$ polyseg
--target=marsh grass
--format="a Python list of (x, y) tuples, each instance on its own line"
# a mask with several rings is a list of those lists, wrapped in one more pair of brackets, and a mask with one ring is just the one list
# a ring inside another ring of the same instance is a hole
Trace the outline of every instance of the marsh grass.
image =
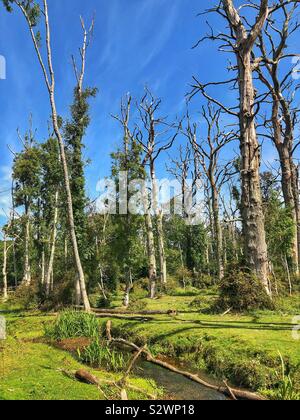
[(83, 351), (79, 350), (77, 351), (80, 362), (91, 366), (95, 368), (102, 368), (108, 371), (113, 372), (118, 372), (123, 371), (126, 367), (129, 361), (130, 357), (109, 348), (106, 342), (96, 339), (87, 347)]
[(71, 310), (67, 310), (60, 313), (60, 314), (54, 323), (50, 325), (45, 325), (45, 333), (46, 337), (56, 341), (61, 341), (66, 339), (83, 337), (88, 338), (97, 338), (99, 335), (99, 325), (96, 317), (92, 314)]

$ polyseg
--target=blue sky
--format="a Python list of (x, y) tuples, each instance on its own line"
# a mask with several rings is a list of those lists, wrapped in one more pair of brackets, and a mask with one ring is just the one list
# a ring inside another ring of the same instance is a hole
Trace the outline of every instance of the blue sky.
[[(121, 135), (118, 124), (109, 116), (118, 112), (121, 97), (129, 91), (133, 96), (141, 97), (145, 83), (160, 97), (164, 99), (163, 112), (172, 118), (183, 113), (185, 108), (185, 97), (194, 74), (204, 81), (224, 79), (225, 64), (223, 55), (217, 53), (215, 47), (209, 43), (204, 44), (195, 50), (191, 48), (206, 30), (205, 19), (196, 15), (212, 5), (212, 0), (49, 0), (49, 9), (52, 31), (54, 61), (57, 83), (57, 101), (59, 114), (67, 116), (74, 85), (74, 77), (71, 64), (71, 54), (76, 53), (81, 42), (80, 14), (88, 23), (94, 13), (96, 18), (94, 38), (88, 54), (86, 83), (99, 89), (98, 98), (92, 102), (91, 112), (92, 122), (85, 139), (86, 147), (85, 155), (93, 161), (86, 171), (88, 192), (91, 196), (95, 195), (96, 181), (110, 173), (110, 152), (117, 147)], [(0, 132), (0, 208), (5, 207), (8, 199), (3, 190), (9, 188), (9, 173), (12, 157), (7, 147), (7, 143), (15, 150), (19, 150), (20, 146), (16, 133), (17, 128), (24, 132), (28, 127), (28, 117), (32, 112), (34, 126), (37, 130), (37, 139), (42, 142), (47, 136), (47, 122), (50, 112), (47, 94), (24, 20), (17, 10), (12, 16), (0, 8), (0, 25), (1, 29), (0, 54), (6, 58), (7, 66), (7, 80), (0, 80), (0, 113), (1, 117)], [(197, 112), (200, 108), (200, 99), (196, 98), (193, 102), (192, 112)], [(225, 100), (230, 98), (231, 93), (226, 91), (220, 96)], [(220, 22), (211, 19), (217, 30)], [(270, 160), (273, 152), (270, 148)]]

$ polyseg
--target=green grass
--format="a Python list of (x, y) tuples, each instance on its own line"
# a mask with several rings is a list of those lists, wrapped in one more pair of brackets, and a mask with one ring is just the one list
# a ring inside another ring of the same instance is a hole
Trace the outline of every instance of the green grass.
[[(0, 344), (2, 351), (0, 351), (0, 400), (100, 400), (105, 398), (96, 387), (80, 383), (64, 374), (63, 371), (73, 372), (79, 369), (89, 370), (101, 380), (118, 381), (123, 374), (115, 374), (91, 369), (80, 363), (70, 354), (41, 341), (44, 335), (44, 324), (49, 324), (53, 322), (53, 317), (42, 315), (36, 312), (21, 312), (16, 307), (14, 311), (9, 311), (7, 306), (0, 309), (7, 309), (6, 313), (0, 313), (7, 317), (8, 337), (6, 341)], [(149, 381), (138, 378), (132, 378), (129, 383), (155, 395), (156, 387)], [(115, 399), (120, 399), (115, 387), (102, 386), (106, 396)], [(145, 394), (128, 391), (129, 399), (145, 399)]]
[[(205, 290), (195, 295), (195, 291), (180, 291), (172, 296), (165, 296), (153, 301), (146, 298), (142, 299), (143, 308), (151, 310), (168, 310), (173, 309), (185, 312), (174, 316), (161, 316), (137, 317), (131, 320), (113, 319), (113, 336), (127, 338), (141, 345), (147, 343), (155, 355), (161, 354), (187, 363), (192, 371), (204, 370), (221, 379), (227, 378), (233, 384), (261, 391), (270, 397), (286, 393), (298, 394), (300, 390), (300, 342), (292, 338), (293, 318), (300, 314), (300, 295), (280, 299), (276, 304), (276, 311), (256, 311), (245, 314), (230, 313), (225, 316), (210, 313), (210, 307), (217, 297), (216, 290)], [(73, 371), (84, 366), (71, 355), (46, 344), (31, 340), (43, 338), (45, 325), (53, 324), (54, 317), (44, 316), (37, 312), (22, 312), (16, 307), (11, 311), (6, 304), (9, 336), (5, 346), (5, 353), (0, 356), (0, 399), (104, 399), (102, 395), (94, 387), (81, 384), (63, 375), (62, 370)], [(93, 373), (104, 379), (117, 380), (118, 374), (92, 370)], [(149, 382), (135, 378), (133, 383), (153, 393), (153, 387)], [(114, 307), (120, 307), (122, 296), (116, 296), (113, 302)], [(282, 357), (287, 371), (286, 377), (281, 374), (282, 362), (279, 353)], [(142, 398), (142, 396), (129, 393), (131, 398)], [(102, 330), (106, 320), (101, 318), (100, 322)]]
[(93, 314), (71, 310), (67, 310), (61, 313), (60, 313), (54, 323), (49, 326), (45, 325), (45, 335), (53, 340), (59, 341), (65, 339), (83, 337), (88, 338), (92, 338), (96, 339), (99, 335), (99, 326), (98, 322), (96, 318)]
[[(279, 352), (283, 357), (292, 374), (295, 387), (300, 391), (300, 342), (293, 339), (292, 334), (294, 316), (300, 313), (300, 295), (282, 299), (277, 303), (277, 311), (258, 311), (247, 314), (229, 314), (225, 316), (208, 313), (209, 301), (213, 302), (216, 297), (215, 290), (206, 290), (196, 297), (181, 293), (177, 296), (166, 296), (153, 301), (147, 299), (143, 300), (144, 306), (151, 310), (161, 310), (176, 309), (180, 311), (194, 311), (173, 316), (152, 316), (142, 321), (138, 320), (127, 321), (113, 320), (114, 334), (125, 337), (140, 344), (148, 343), (155, 354), (162, 354), (190, 362), (193, 368), (204, 369), (219, 378), (225, 378), (237, 385), (248, 387), (257, 390), (264, 390), (276, 387), (280, 385), (277, 372), (280, 371), (281, 362)], [(196, 298), (200, 310), (197, 314), (193, 303)]]

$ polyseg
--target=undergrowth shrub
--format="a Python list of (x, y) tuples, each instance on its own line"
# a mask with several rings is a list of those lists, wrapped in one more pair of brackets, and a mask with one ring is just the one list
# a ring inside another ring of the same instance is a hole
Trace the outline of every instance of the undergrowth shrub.
[(208, 289), (214, 286), (215, 284), (215, 279), (210, 275), (203, 273), (195, 275), (195, 276), (193, 280), (193, 286), (201, 290), (206, 289)]
[(129, 362), (130, 356), (125, 355), (119, 352), (113, 350), (109, 348), (106, 342), (95, 339), (90, 345), (83, 350), (78, 350), (78, 357), (81, 362), (95, 368), (102, 368), (108, 371), (117, 372), (123, 371)]
[(52, 310), (58, 311), (73, 303), (74, 281), (73, 277), (65, 275), (63, 279), (55, 283), (55, 286), (49, 297), (46, 300), (45, 294), (45, 290), (42, 289), (40, 292), (42, 299), (41, 310), (46, 312), (47, 311), (54, 311)]
[(217, 310), (226, 310), (232, 307), (232, 310), (242, 312), (257, 309), (265, 309), (274, 310), (275, 308), (274, 304), (267, 294), (262, 285), (255, 275), (249, 272), (234, 270), (227, 273), (220, 285), (220, 296), (216, 303)]
[(29, 285), (22, 284), (18, 287), (13, 295), (10, 300), (11, 304), (19, 306), (23, 309), (27, 310), (32, 309), (38, 309), (40, 305), (41, 302), (39, 294), (39, 287), (37, 283), (36, 282), (32, 282), (32, 284), (28, 286)]
[(135, 295), (131, 297), (129, 305), (127, 309), (131, 311), (135, 311), (139, 312), (142, 311), (147, 310), (147, 304), (148, 303), (140, 301)]
[(49, 338), (53, 340), (59, 341), (72, 338), (79, 338), (83, 337), (88, 338), (95, 338), (99, 336), (99, 325), (96, 317), (92, 314), (70, 310), (66, 310), (60, 314), (54, 323), (49, 326), (45, 324), (45, 335)]
[(100, 296), (96, 299), (95, 306), (96, 308), (101, 309), (107, 309), (111, 308), (112, 303), (111, 300), (111, 296), (108, 296), (106, 300), (104, 297), (105, 296)]

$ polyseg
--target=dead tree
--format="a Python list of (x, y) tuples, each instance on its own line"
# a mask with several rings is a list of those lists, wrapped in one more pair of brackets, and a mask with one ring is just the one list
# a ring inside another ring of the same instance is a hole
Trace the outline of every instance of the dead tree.
[(167, 166), (167, 171), (177, 180), (181, 187), (181, 192), (180, 197), (175, 196), (175, 201), (174, 205), (177, 205), (178, 199), (179, 197), (181, 200), (180, 205), (183, 218), (187, 220), (189, 216), (189, 211), (191, 210), (189, 206), (189, 198), (191, 194), (191, 187), (188, 183), (188, 178), (190, 173), (191, 161), (192, 160), (191, 153), (191, 148), (188, 143), (184, 148), (181, 144), (178, 151), (178, 157), (174, 158), (170, 157), (171, 166)]
[[(122, 98), (121, 103), (121, 110), (120, 115), (113, 115), (113, 118), (119, 122), (123, 130), (123, 137), (122, 162), (119, 169), (126, 172), (127, 181), (126, 186), (126, 216), (126, 234), (128, 241), (130, 235), (129, 233), (132, 221), (132, 217), (129, 213), (129, 208), (130, 194), (128, 182), (129, 180), (128, 178), (131, 164), (130, 159), (130, 152), (131, 142), (135, 142), (134, 135), (130, 127), (130, 118), (131, 114), (132, 98), (130, 94), (127, 94), (126, 98)], [(133, 283), (132, 268), (128, 264), (130, 259), (131, 253), (130, 247), (128, 242), (128, 246), (126, 250), (127, 254), (127, 262), (124, 266), (124, 270), (125, 288), (123, 302), (124, 307), (128, 307), (130, 303), (130, 294), (133, 288)], [(124, 215), (123, 210), (122, 210), (121, 214)]]
[(196, 269), (191, 253), (192, 243), (192, 226), (193, 196), (194, 191), (193, 187), (195, 183), (191, 185), (188, 181), (189, 176), (193, 174), (191, 173), (192, 161), (192, 149), (188, 143), (184, 146), (180, 145), (177, 158), (170, 157), (171, 166), (165, 165), (167, 166), (167, 170), (177, 181), (181, 188), (180, 194), (176, 195), (174, 198), (174, 210), (175, 214), (180, 214), (187, 225), (186, 236), (187, 245), (184, 249), (179, 242), (178, 246), (180, 254), (184, 289), (186, 284), (184, 276), (185, 269), (184, 258), (184, 251), (186, 256), (186, 264), (189, 269), (195, 271)]
[(188, 138), (193, 149), (199, 165), (202, 169), (204, 177), (206, 177), (209, 188), (209, 208), (211, 209), (213, 229), (213, 242), (215, 245), (215, 252), (218, 278), (221, 282), (224, 276), (223, 234), (220, 213), (220, 197), (221, 189), (235, 173), (233, 161), (232, 160), (225, 164), (221, 164), (221, 153), (226, 146), (236, 138), (236, 134), (232, 132), (227, 132), (220, 126), (221, 108), (215, 109), (209, 101), (207, 107), (202, 107), (202, 116), (205, 122), (207, 130), (204, 137), (201, 141), (197, 136), (197, 125), (191, 126), (189, 121), (185, 133)]
[[(281, 181), (284, 200), (286, 207), (290, 210), (295, 226), (295, 233), (292, 245), (292, 253), (293, 269), (298, 275), (300, 262), (300, 211), (299, 192), (298, 173), (294, 158), (295, 152), (300, 143), (296, 144), (295, 135), (295, 127), (298, 122), (298, 115), (299, 111), (295, 101), (296, 92), (298, 87), (293, 77), (294, 67), (286, 69), (286, 60), (299, 56), (288, 52), (288, 42), (291, 37), (299, 28), (300, 24), (294, 16), (299, 7), (296, 3), (289, 6), (283, 4), (279, 12), (273, 16), (277, 19), (269, 20), (263, 32), (259, 34), (257, 43), (258, 49), (257, 58), (253, 53), (253, 66), (258, 75), (259, 79), (266, 88), (271, 98), (265, 102), (271, 102), (270, 116), (265, 117), (262, 125), (265, 131), (260, 134), (272, 141), (278, 153), (281, 169)], [(283, 21), (279, 28), (276, 23)]]
[(47, 54), (47, 62), (43, 60), (40, 44), (39, 35), (34, 31), (37, 24), (36, 13), (31, 13), (34, 5), (30, 4), (26, 5), (24, 1), (15, 0), (15, 4), (19, 7), (24, 16), (28, 26), (32, 40), (42, 72), (48, 92), (52, 114), (52, 120), (54, 132), (59, 144), (60, 156), (64, 177), (64, 181), (66, 196), (70, 236), (72, 241), (73, 251), (79, 282), (81, 296), (86, 310), (90, 312), (90, 305), (88, 295), (86, 289), (85, 277), (80, 257), (74, 221), (73, 202), (70, 184), (69, 172), (67, 160), (63, 138), (60, 127), (56, 104), (55, 77), (52, 54), (51, 39), (51, 32), (49, 20), (48, 5), (47, 0), (43, 0), (43, 10), (40, 11), (45, 24), (46, 38), (45, 43)]
[[(168, 123), (166, 118), (157, 116), (161, 103), (161, 99), (156, 99), (147, 88), (146, 93), (138, 106), (139, 111), (142, 124), (142, 128), (138, 128), (136, 137), (142, 147), (145, 154), (143, 165), (148, 165), (151, 184), (151, 204), (155, 217), (159, 250), (160, 272), (161, 285), (165, 288), (167, 284), (167, 267), (164, 238), (163, 221), (163, 210), (162, 206), (159, 202), (159, 193), (156, 175), (156, 163), (162, 152), (169, 150), (173, 145), (179, 131), (173, 126)], [(152, 229), (151, 212), (147, 210), (146, 218), (148, 239), (148, 243), (149, 251), (151, 255), (153, 276), (155, 267), (153, 268), (155, 252), (153, 256), (153, 239), (151, 233)], [(171, 133), (175, 129), (175, 134)]]
[[(258, 6), (254, 3), (245, 4), (239, 8), (235, 7), (233, 0), (222, 0), (217, 7), (209, 11), (215, 13), (224, 18), (229, 29), (226, 33), (215, 34), (212, 28), (210, 34), (201, 40), (208, 39), (221, 42), (221, 51), (233, 53), (236, 59), (236, 65), (232, 68), (238, 73), (233, 79), (220, 83), (209, 83), (204, 85), (196, 81), (193, 94), (200, 92), (205, 97), (218, 105), (221, 109), (239, 120), (240, 134), (241, 165), (240, 169), (242, 190), (241, 207), (244, 241), (244, 251), (248, 267), (256, 273), (266, 291), (270, 296), (268, 255), (260, 183), (260, 146), (258, 140), (256, 125), (256, 120), (259, 104), (257, 100), (253, 77), (252, 55), (255, 44), (263, 29), (269, 16), (275, 9), (270, 10), (268, 0), (261, 0)], [(212, 98), (207, 92), (207, 88), (212, 85), (231, 85), (238, 86), (239, 94), (239, 100), (238, 107), (229, 108), (216, 99)], [(250, 8), (258, 11), (254, 24), (250, 25), (248, 15), (244, 11)]]

